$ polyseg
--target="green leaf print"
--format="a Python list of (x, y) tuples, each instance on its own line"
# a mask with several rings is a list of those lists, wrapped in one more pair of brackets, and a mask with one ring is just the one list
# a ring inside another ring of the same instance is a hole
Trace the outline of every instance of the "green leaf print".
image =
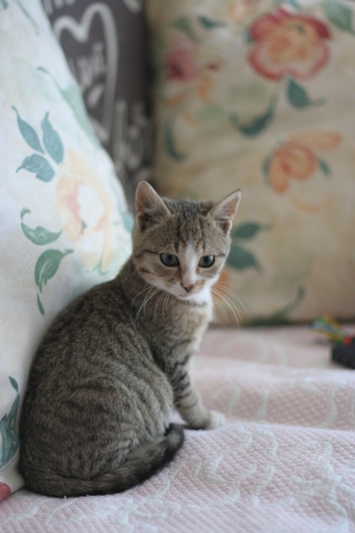
[(196, 35), (192, 27), (191, 21), (188, 17), (184, 16), (182, 16), (172, 21), (171, 26), (176, 29), (179, 30), (192, 40), (199, 43), (199, 39)]
[(30, 12), (24, 7), (22, 2), (20, 0), (16, 0), (16, 2), (19, 7), (23, 13), (26, 18), (30, 21), (34, 28), (37, 34), (39, 35), (39, 29), (37, 24), (33, 18), (30, 14)]
[(19, 129), (24, 139), (31, 148), (41, 153), (45, 153), (40, 143), (40, 141), (34, 129), (25, 121), (21, 118), (17, 110), (14, 106), (11, 106), (14, 111), (16, 112), (17, 116), (17, 121)]
[(312, 106), (317, 106), (322, 105), (326, 103), (325, 99), (312, 100), (309, 96), (305, 89), (291, 78), (290, 78), (288, 83), (287, 90), (287, 96), (289, 101), (292, 106), (296, 108), (303, 109)]
[(64, 151), (62, 143), (58, 134), (53, 128), (48, 118), (49, 113), (47, 113), (41, 123), (43, 134), (43, 143), (45, 148), (47, 152), (54, 161), (59, 164), (63, 161)]
[(42, 67), (38, 67), (37, 70), (49, 76), (62, 96), (63, 98), (70, 107), (73, 114), (77, 122), (82, 129), (90, 139), (95, 145), (99, 145), (99, 142), (89, 121), (84, 103), (79, 89), (76, 85), (72, 85), (65, 89), (63, 89), (52, 75), (46, 68)]
[(250, 239), (256, 236), (259, 232), (263, 230), (267, 230), (271, 229), (269, 225), (263, 225), (258, 223), (250, 222), (245, 223), (241, 224), (232, 230), (231, 234), (232, 238), (239, 239)]
[(204, 28), (209, 29), (213, 29), (226, 26), (226, 23), (222, 21), (218, 21), (210, 19), (209, 17), (203, 16), (199, 16), (198, 19), (200, 23)]
[(44, 245), (53, 242), (59, 238), (62, 232), (62, 230), (58, 232), (51, 232), (41, 226), (37, 226), (34, 230), (30, 228), (22, 222), (25, 215), (31, 213), (30, 209), (24, 208), (21, 212), (21, 222), (22, 220), (21, 226), (25, 236), (35, 244), (40, 245)]
[(24, 217), (27, 213), (28, 214), (32, 212), (27, 208), (23, 208), (21, 212), (21, 219), (22, 221)]
[(231, 266), (237, 270), (244, 270), (248, 268), (254, 268), (259, 272), (262, 270), (260, 265), (253, 254), (241, 246), (232, 244), (231, 249), (229, 255), (227, 259), (227, 264)]
[(0, 469), (3, 467), (16, 455), (19, 445), (17, 426), (17, 418), (19, 406), (19, 401), (20, 397), (18, 391), (18, 385), (16, 380), (9, 376), (10, 382), (17, 394), (9, 413), (4, 415), (0, 422), (1, 447), (0, 448)]
[(6, 10), (9, 6), (8, 2), (6, 1), (8, 0), (1, 0), (0, 3), (0, 10)]
[(21, 166), (15, 171), (17, 172), (22, 169), (28, 170), (30, 172), (35, 174), (37, 178), (42, 181), (47, 182), (51, 181), (55, 174), (53, 169), (46, 159), (42, 155), (34, 154), (25, 158)]
[(274, 96), (271, 101), (269, 106), (266, 112), (254, 118), (248, 122), (241, 121), (236, 113), (232, 113), (228, 116), (233, 127), (238, 131), (244, 135), (248, 137), (252, 137), (257, 135), (263, 132), (271, 122), (273, 120), (275, 113), (275, 109), (277, 98)]
[(169, 156), (175, 160), (175, 161), (179, 162), (183, 161), (187, 156), (179, 150), (176, 144), (173, 134), (173, 130), (175, 121), (177, 117), (177, 113), (173, 113), (166, 121), (164, 125), (163, 132), (163, 136), (165, 149)]
[(10, 376), (9, 375), (9, 379), (12, 386), (18, 394), (18, 385), (16, 380)]
[(37, 293), (37, 305), (39, 310), (42, 315), (46, 314), (45, 313), (45, 311), (40, 299), (39, 295)]
[(37, 226), (35, 229), (30, 228), (23, 223), (21, 223), (22, 230), (27, 238), (32, 242), (37, 245), (43, 245), (51, 243), (58, 239), (63, 231), (55, 232), (51, 232), (41, 226)]
[(322, 159), (318, 159), (318, 161), (319, 167), (324, 174), (325, 176), (330, 177), (331, 175), (331, 171), (329, 165)]
[(353, 27), (353, 17), (354, 9), (348, 5), (346, 5), (338, 0), (327, 0), (324, 5), (324, 10), (328, 19), (336, 26), (343, 30), (355, 35), (355, 31)]
[(35, 268), (35, 281), (41, 292), (42, 292), (43, 283), (46, 286), (47, 281), (53, 277), (56, 273), (58, 269), (63, 258), (67, 255), (74, 252), (74, 250), (67, 250), (63, 252), (53, 249), (49, 249), (42, 253), (38, 259)]

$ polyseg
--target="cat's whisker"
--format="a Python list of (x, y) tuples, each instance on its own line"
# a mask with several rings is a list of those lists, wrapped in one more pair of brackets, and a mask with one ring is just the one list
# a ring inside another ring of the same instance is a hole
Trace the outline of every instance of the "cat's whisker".
[(145, 296), (143, 301), (136, 315), (135, 319), (135, 323), (137, 323), (138, 318), (143, 307), (144, 310), (147, 302), (147, 298), (150, 299), (149, 297), (152, 291), (154, 291), (155, 287), (154, 286), (150, 286), (149, 288), (148, 286), (148, 292)]
[(249, 311), (240, 297), (233, 291), (227, 287), (225, 287), (223, 283), (219, 282), (218, 282), (213, 286), (215, 286), (220, 290), (223, 292), (227, 292), (232, 298), (236, 300), (247, 314), (250, 315), (250, 313)]
[(216, 304), (223, 315), (224, 318), (227, 323), (228, 321), (228, 316), (226, 312), (226, 311), (221, 303), (218, 299), (215, 299), (214, 302)]
[(212, 292), (219, 296), (225, 303), (231, 311), (236, 321), (237, 325), (239, 325), (240, 318), (241, 318), (238, 310), (232, 301), (230, 301), (230, 300), (226, 294), (222, 293), (215, 285), (212, 289)]
[(173, 296), (169, 293), (166, 293), (166, 295), (164, 299), (162, 309), (164, 314), (165, 304), (166, 306), (169, 302), (169, 299)]
[(146, 311), (146, 307), (149, 301), (159, 293), (160, 289), (153, 287), (154, 290), (153, 290), (152, 294), (148, 293), (150, 294), (146, 297), (144, 304), (144, 309), (143, 307), (144, 315)]
[(133, 308), (133, 304), (137, 297), (138, 297), (143, 293), (146, 291), (147, 291), (152, 287), (148, 286), (138, 293), (136, 295), (132, 300), (131, 303), (131, 313), (132, 315)]
[(233, 291), (227, 287), (226, 287), (221, 284), (217, 283), (217, 286), (221, 289), (229, 294), (238, 301), (243, 308), (248, 314), (249, 312), (245, 305), (241, 299), (235, 291)]
[(161, 290), (161, 293), (158, 298), (155, 305), (154, 314), (154, 318), (156, 318), (156, 314), (157, 308), (159, 302), (162, 297), (163, 296), (165, 295), (165, 291)]

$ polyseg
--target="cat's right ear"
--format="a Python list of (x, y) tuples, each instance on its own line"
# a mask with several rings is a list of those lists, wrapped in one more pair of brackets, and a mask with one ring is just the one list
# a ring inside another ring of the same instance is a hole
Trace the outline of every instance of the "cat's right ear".
[(229, 195), (219, 202), (212, 207), (211, 213), (213, 217), (226, 235), (229, 232), (232, 226), (232, 222), (234, 217), (236, 213), (240, 202), (241, 196), (240, 190), (237, 190)]
[(163, 201), (153, 188), (147, 182), (143, 181), (138, 184), (136, 191), (135, 203), (136, 205), (137, 221), (141, 230), (144, 231), (148, 227), (156, 223), (162, 215), (170, 214)]

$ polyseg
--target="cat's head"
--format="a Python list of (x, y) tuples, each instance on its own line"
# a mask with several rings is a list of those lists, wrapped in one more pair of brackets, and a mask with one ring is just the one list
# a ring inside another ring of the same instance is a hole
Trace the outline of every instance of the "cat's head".
[(208, 296), (212, 285), (216, 282), (223, 267), (230, 248), (230, 230), (241, 196), (239, 191), (234, 192), (219, 202), (194, 202), (161, 198), (147, 182), (140, 182), (136, 192), (136, 221), (133, 233), (133, 260), (140, 275), (151, 285), (168, 292), (182, 300), (194, 299), (198, 301)]

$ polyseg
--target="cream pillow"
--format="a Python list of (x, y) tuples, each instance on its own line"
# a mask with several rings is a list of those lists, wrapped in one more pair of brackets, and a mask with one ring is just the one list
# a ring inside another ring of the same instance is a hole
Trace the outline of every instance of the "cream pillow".
[(338, 0), (287, 1), (269, 0), (195, 0), (147, 0), (146, 5), (152, 38), (156, 78), (155, 87), (155, 117), (156, 135), (154, 175), (160, 192), (169, 196), (216, 199), (238, 188), (242, 189), (242, 200), (232, 233), (233, 243), (227, 266), (216, 292), (221, 322), (236, 323), (231, 307), (237, 309), (244, 321), (253, 322), (308, 321), (326, 312), (341, 320), (355, 317), (355, 120), (354, 61), (355, 39), (355, 3)]
[(131, 220), (121, 186), (114, 173), (112, 162), (97, 140), (89, 123), (80, 93), (69, 71), (61, 50), (53, 37), (49, 24), (38, 0), (32, 0), (25, 6), (24, 2), (4, 2), (0, 15), (0, 152), (1, 167), (0, 188), (0, 340), (0, 499), (22, 486), (23, 482), (17, 471), (18, 447), (18, 416), (33, 355), (43, 334), (58, 311), (80, 293), (93, 285), (113, 278), (130, 253), (131, 245), (130, 234)]

